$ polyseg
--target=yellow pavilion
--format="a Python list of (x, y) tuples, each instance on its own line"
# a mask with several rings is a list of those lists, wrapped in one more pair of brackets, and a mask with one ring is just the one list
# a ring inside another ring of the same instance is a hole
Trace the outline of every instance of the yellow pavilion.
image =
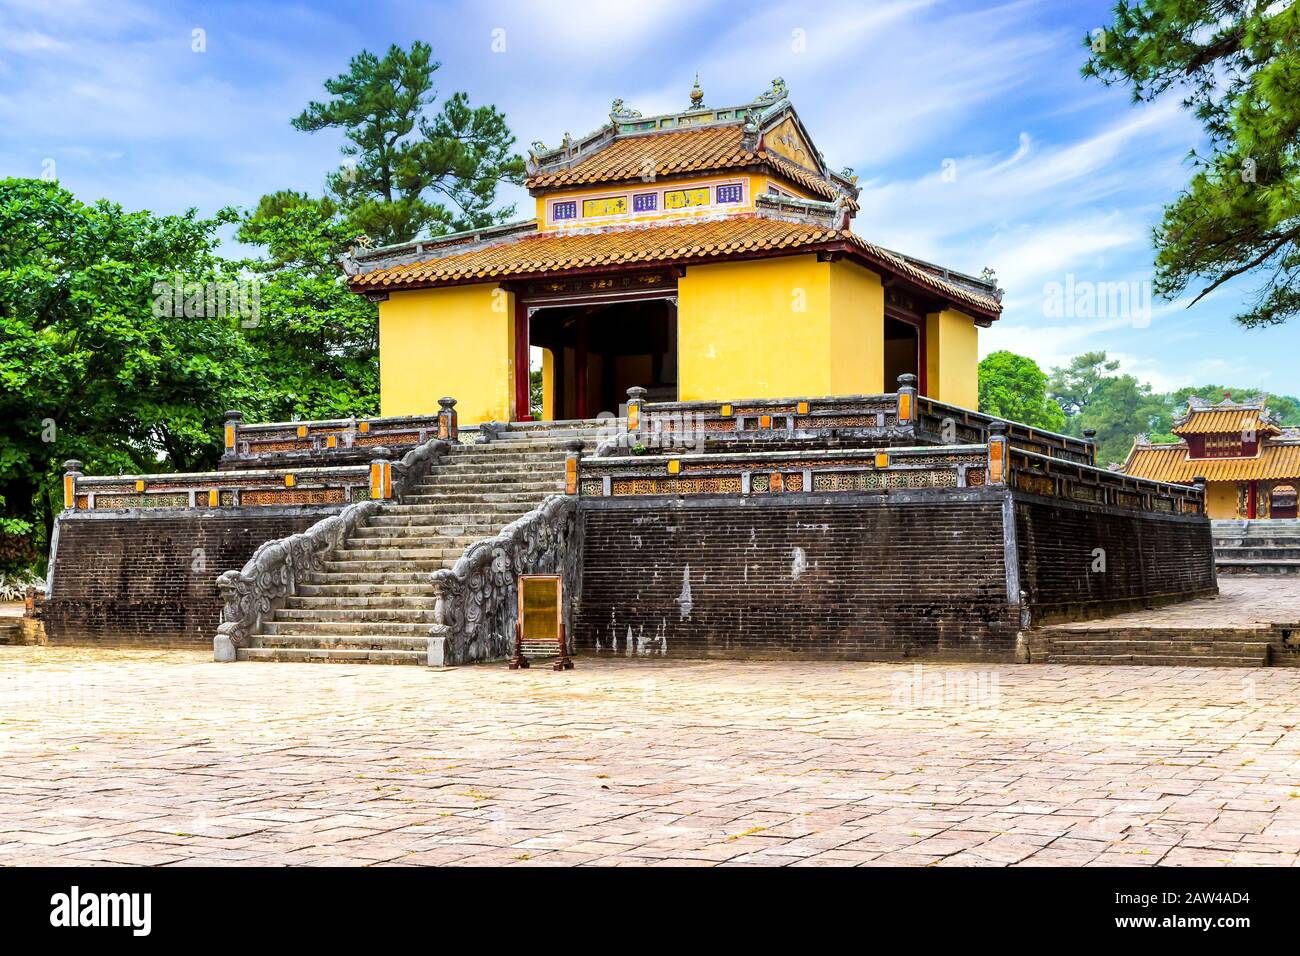
[[(646, 117), (615, 100), (606, 125), (578, 141), (567, 135), (556, 149), (534, 143), (529, 155), (527, 187), (537, 206), (534, 219), (382, 248), (352, 250), (345, 263), (353, 290), (378, 302), (382, 416), (433, 414), (440, 396), (455, 396), (461, 422), (586, 418), (618, 409), (630, 386), (645, 387), (649, 402), (875, 394), (894, 390), (899, 374), (915, 374), (922, 394), (972, 409), (977, 405), (978, 330), (999, 318), (1001, 294), (990, 277), (967, 276), (875, 245), (852, 230), (859, 192), (853, 172), (831, 170), (809, 136), (780, 81), (747, 105), (708, 108), (697, 82), (685, 111)], [(540, 350), (543, 384), (540, 410), (530, 401), (529, 368)]]
[(1297, 489), (1300, 485), (1300, 429), (1282, 427), (1268, 411), (1265, 399), (1237, 403), (1228, 398), (1214, 404), (1193, 397), (1171, 431), (1181, 439), (1175, 443), (1151, 443), (1139, 436), (1121, 470), (1129, 475), (1174, 483), (1190, 484), (1200, 477), (1206, 480), (1206, 512), (1213, 519), (1297, 518)]

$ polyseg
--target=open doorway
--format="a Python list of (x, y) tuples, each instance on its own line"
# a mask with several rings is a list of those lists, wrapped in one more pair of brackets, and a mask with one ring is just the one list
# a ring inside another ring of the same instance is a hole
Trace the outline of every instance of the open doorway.
[(887, 315), (884, 320), (884, 346), (883, 350), (884, 388), (886, 392), (896, 391), (899, 375), (910, 374), (917, 376), (917, 384), (922, 394), (926, 394), (925, 389), (923, 358), (923, 342), (920, 325)]
[(1282, 484), (1272, 488), (1270, 495), (1270, 516), (1279, 519), (1293, 519), (1297, 517), (1297, 491), (1295, 486), (1290, 484)]
[(592, 418), (605, 411), (617, 414), (632, 385), (647, 389), (646, 401), (672, 401), (678, 398), (677, 355), (677, 331), (675, 298), (645, 299), (536, 307), (528, 319), (528, 344), (544, 353), (543, 404), (554, 420)]

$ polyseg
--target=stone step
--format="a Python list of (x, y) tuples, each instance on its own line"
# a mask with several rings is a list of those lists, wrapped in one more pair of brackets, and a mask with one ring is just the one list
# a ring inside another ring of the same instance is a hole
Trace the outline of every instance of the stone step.
[(370, 606), (352, 607), (323, 603), (318, 606), (306, 607), (283, 607), (275, 611), (270, 623), (281, 624), (303, 623), (310, 624), (351, 623), (407, 623), (411, 624), (434, 623), (434, 610), (433, 606), (410, 608), (405, 607), (387, 608)]
[(1268, 655), (1269, 643), (1260, 641), (1202, 640), (1079, 640), (1055, 638), (1042, 639), (1040, 645), (1047, 653), (1081, 653), (1111, 656), (1136, 653), (1194, 657), (1204, 655), (1254, 656), (1264, 658)]
[(288, 663), (347, 663), (423, 665), (427, 663), (427, 650), (385, 650), (306, 648), (249, 647), (236, 649), (237, 661), (283, 662)]
[(412, 489), (413, 493), (447, 492), (454, 493), (472, 493), (478, 491), (508, 494), (528, 495), (554, 493), (551, 489), (563, 488), (564, 481), (562, 473), (558, 472), (553, 476), (540, 476), (530, 473), (523, 475), (505, 475), (495, 472), (481, 476), (466, 474), (440, 474), (431, 476), (416, 484)]
[(309, 581), (297, 586), (298, 593), (309, 594), (308, 588), (343, 586), (369, 586), (399, 589), (407, 589), (418, 586), (427, 587), (429, 580), (428, 572), (421, 571), (402, 571), (392, 570), (379, 575), (359, 566), (337, 570), (323, 569), (312, 574)]
[(384, 547), (382, 548), (338, 548), (332, 554), (330, 563), (382, 561), (400, 563), (415, 560), (442, 560), (463, 553), (463, 549), (451, 547)]
[[(345, 599), (392, 598), (422, 599), (431, 591), (431, 581), (427, 572), (412, 576), (419, 580), (396, 582), (389, 582), (386, 575), (336, 573), (328, 576), (317, 575), (310, 583), (298, 584), (296, 599), (325, 598)], [(340, 578), (355, 578), (359, 580), (337, 580)]]
[(428, 574), (447, 566), (441, 558), (414, 558), (397, 561), (382, 559), (355, 559), (344, 561), (327, 561), (322, 565), (322, 576), (313, 575), (313, 581), (327, 582), (328, 576), (337, 573), (367, 574), (376, 579), (385, 581), (395, 579), (397, 575), (424, 573), (426, 581)]
[(421, 635), (427, 638), (432, 622), (348, 620), (344, 621), (268, 621), (261, 624), (260, 636), (296, 635), (300, 636), (361, 635)]
[(1101, 654), (1052, 653), (1046, 657), (1045, 662), (1051, 664), (1096, 665), (1186, 666), (1255, 667), (1266, 667), (1266, 660), (1255, 657), (1224, 655), (1176, 656), (1153, 654), (1122, 654), (1110, 656)]
[(496, 502), (442, 502), (435, 499), (429, 503), (397, 504), (386, 504), (380, 517), (391, 515), (423, 515), (489, 518), (501, 515), (520, 515), (532, 510), (537, 506), (531, 502), (521, 503), (516, 501)]
[(1226, 547), (1216, 546), (1214, 550), (1216, 558), (1254, 560), (1283, 560), (1300, 561), (1300, 548), (1269, 547), (1263, 546), (1239, 547)]
[(261, 635), (255, 639), (254, 646), (264, 648), (295, 648), (331, 650), (391, 650), (427, 652), (428, 636), (345, 635), (329, 636), (276, 635)]
[(436, 606), (436, 599), (430, 591), (423, 595), (405, 592), (373, 594), (351, 594), (335, 592), (331, 593), (298, 594), (285, 598), (284, 605), (277, 615), (287, 610), (364, 610), (368, 609), (385, 610), (411, 609), (432, 611)]
[(1216, 558), (1216, 568), (1220, 573), (1231, 574), (1256, 574), (1274, 576), (1300, 574), (1300, 561), (1220, 559)]
[(452, 536), (435, 534), (422, 525), (409, 525), (407, 526), (384, 526), (374, 529), (357, 529), (375, 533), (354, 533), (345, 543), (350, 547), (371, 549), (380, 548), (408, 548), (412, 547), (427, 548), (454, 547)]
[[(535, 500), (539, 503), (546, 496), (544, 492), (530, 494), (517, 491), (492, 491), (475, 489), (467, 491), (422, 487), (404, 495), (401, 500), (401, 504), (434, 504), (457, 505), (469, 503), (516, 506), (532, 504)], [(564, 489), (561, 482), (558, 490)]]

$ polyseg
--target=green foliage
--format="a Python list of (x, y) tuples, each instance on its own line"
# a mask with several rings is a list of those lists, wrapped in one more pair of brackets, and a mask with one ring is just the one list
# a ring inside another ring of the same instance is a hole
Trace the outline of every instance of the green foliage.
[(218, 427), (222, 410), (250, 395), (247, 347), (239, 333), (238, 318), (173, 317), (159, 312), (173, 305), (171, 295), (159, 295), (155, 283), (226, 281), (237, 277), (229, 264), (216, 255), (217, 230), (231, 219), (226, 211), (211, 219), (132, 212), (105, 201), (84, 205), (55, 183), (12, 178), (0, 182), (0, 421), (0, 493), (6, 519), (33, 523), (43, 542), (62, 503), (59, 481), (63, 459), (81, 458), (90, 473), (159, 470), (159, 465), (186, 471), (211, 466), (218, 455)]
[(1144, 0), (1116, 5), (1113, 27), (1103, 36), (1084, 38), (1093, 51), (1082, 73), (1108, 83), (1131, 83), (1134, 100), (1152, 100), (1175, 87), (1184, 94), (1183, 104), (1203, 122), (1210, 154), (1191, 153), (1195, 171), (1187, 188), (1165, 211), (1156, 233), (1156, 292), (1171, 298), (1180, 294), (1194, 281), (1203, 284), (1194, 302), (1234, 277), (1249, 274), (1259, 277), (1256, 300), (1236, 318), (1247, 326), (1282, 323), (1300, 311), (1300, 68), (1300, 4), (1245, 3), (1240, 0)]
[(539, 368), (530, 369), (530, 410), (533, 417), (540, 420), (543, 414), (544, 405), (543, 384), (543, 370)]
[(436, 113), (429, 111), (435, 99), (432, 76), (439, 67), (428, 44), (416, 40), (408, 52), (394, 44), (382, 59), (367, 50), (350, 60), (349, 71), (325, 82), (330, 100), (312, 103), (292, 122), (296, 129), (311, 132), (334, 128), (341, 129), (350, 143), (342, 149), (350, 161), (329, 177), (328, 187), (354, 229), (382, 245), (406, 241), (420, 234), (434, 235), (499, 223), (515, 215), (513, 206), (493, 210), (499, 183), (523, 181), (524, 160), (510, 151), (514, 141), (503, 116), (493, 107), (472, 107), (465, 92), (452, 93)]
[(333, 201), (287, 192), (264, 196), (255, 212), (241, 220), (237, 234), (241, 241), (263, 247), (264, 257), (244, 263), (245, 268), (262, 279), (259, 320), (242, 331), (258, 363), (258, 378), (264, 383), (253, 406), (240, 409), (252, 420), (286, 420), (295, 415), (306, 419), (340, 417), (378, 412), (377, 307), (349, 290), (336, 260), (348, 241), (349, 228), (335, 216)]
[(1050, 399), (1047, 393), (1048, 377), (1032, 359), (1004, 350), (989, 353), (979, 364), (979, 409), (989, 414), (1052, 431), (1061, 432), (1065, 426), (1065, 416), (1060, 405)]
[(1125, 461), (1135, 435), (1169, 430), (1169, 407), (1163, 396), (1153, 392), (1149, 384), (1140, 383), (1130, 374), (1117, 374), (1120, 362), (1107, 359), (1105, 352), (1088, 352), (1073, 358), (1068, 366), (1052, 369), (1048, 390), (1067, 415), (1066, 433), (1079, 436), (1088, 428), (1096, 430), (1097, 459), (1099, 465)]

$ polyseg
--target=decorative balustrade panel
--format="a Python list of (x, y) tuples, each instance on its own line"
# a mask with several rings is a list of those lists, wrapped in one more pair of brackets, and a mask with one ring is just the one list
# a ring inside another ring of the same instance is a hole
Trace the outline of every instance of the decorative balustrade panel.
[(1204, 515), (1204, 488), (1146, 480), (1087, 465), (1078, 464), (1012, 447), (1009, 452), (1010, 486), (1017, 490), (1046, 497), (1098, 505), (1106, 505), (1141, 511), (1176, 514)]
[(676, 457), (643, 456), (587, 458), (580, 465), (579, 495), (589, 497), (717, 495), (761, 495), (814, 492), (887, 491), (891, 489), (964, 488), (985, 485), (988, 480), (988, 452), (985, 445), (964, 446), (861, 449), (825, 451), (695, 455)]
[(371, 498), (371, 468), (368, 464), (335, 467), (158, 475), (100, 476), (69, 475), (67, 508), (78, 510), (98, 510), (136, 508), (222, 508), (268, 506), (343, 506)]
[(228, 422), (226, 436), (226, 458), (253, 459), (273, 454), (296, 453), (328, 453), (332, 451), (376, 447), (399, 448), (421, 444), (433, 437), (447, 437), (440, 434), (440, 415), (364, 419), (344, 419), (295, 422), (245, 424)]
[[(875, 395), (798, 399), (747, 400), (732, 403), (710, 402), (644, 403), (629, 415), (629, 429), (635, 433), (624, 445), (641, 444), (659, 454), (677, 447), (704, 450), (706, 445), (740, 442), (858, 438), (874, 441), (892, 440), (907, 444), (964, 445), (984, 444), (989, 439), (990, 427), (1001, 422), (1012, 445), (1032, 452), (1083, 464), (1094, 464), (1094, 446), (1086, 440), (1045, 431), (916, 395), (905, 401), (901, 392)], [(617, 447), (610, 447), (607, 452), (617, 454)]]

